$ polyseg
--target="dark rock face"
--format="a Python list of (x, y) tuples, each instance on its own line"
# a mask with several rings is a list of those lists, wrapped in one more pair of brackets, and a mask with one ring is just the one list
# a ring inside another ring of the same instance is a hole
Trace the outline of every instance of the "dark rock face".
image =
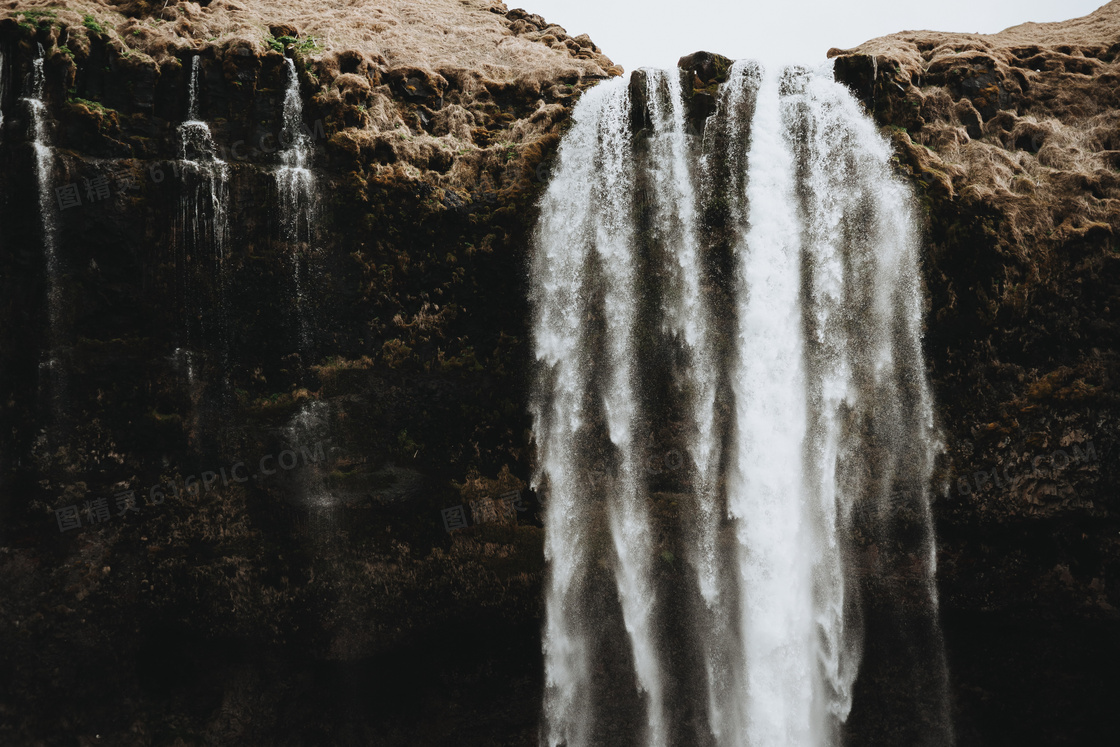
[(695, 132), (701, 132), (708, 117), (715, 113), (717, 104), (716, 91), (718, 85), (726, 81), (728, 73), (733, 61), (721, 55), (700, 51), (679, 59), (678, 66), (684, 73), (688, 83), (684, 89), (689, 92), (687, 114), (689, 122)]
[(1120, 10), (1114, 2), (1091, 16), (1064, 24), (1016, 27), (998, 35), (902, 34), (867, 43), (854, 51), (833, 50), (836, 78), (848, 84), (893, 140), (900, 173), (912, 180), (927, 221), (926, 280), (930, 299), (926, 345), (945, 435), (946, 455), (935, 508), (940, 546), (939, 574), (943, 616), (961, 744), (1021, 743), (1086, 744), (1116, 741), (1120, 722), (1108, 702), (1120, 689), (1115, 667), (1120, 660), (1120, 505), (1115, 488), (1120, 481), (1115, 310), (1119, 301), (1120, 176), (1110, 155), (1118, 107), (1113, 41), (1120, 26)]
[(726, 80), (728, 70), (732, 63), (731, 59), (709, 52), (701, 51), (680, 58), (677, 67), (685, 71), (693, 73), (701, 84), (705, 86), (715, 83), (720, 83)]
[[(239, 39), (151, 56), (126, 48), (115, 34), (46, 16), (0, 20), (3, 63), (0, 199), (0, 408), (0, 668), (11, 674), (0, 687), (0, 743), (22, 744), (109, 738), (120, 744), (404, 744), (525, 743), (535, 734), (539, 711), (541, 532), (528, 476), (526, 249), (550, 159), (571, 106), (599, 76), (559, 67), (556, 82), (533, 76), (495, 78), (462, 68), (392, 65), (359, 49), (307, 56), (293, 43), (282, 51)], [(55, 207), (62, 307), (55, 353), (66, 389), (52, 390), (43, 245), (34, 154), (28, 134), (27, 80), (42, 44), (54, 187), (74, 188), (81, 204)], [(283, 236), (276, 171), (288, 137), (282, 120), (288, 73), (285, 54), (295, 61), (317, 183), (316, 227), (309, 242)], [(214, 233), (209, 180), (179, 159), (179, 125), (186, 117), (190, 68), (198, 58), (198, 110), (226, 167), (224, 207), (230, 223), (222, 251), (198, 237)], [(562, 50), (563, 59), (604, 58), (585, 36)], [(61, 531), (69, 506), (82, 526)], [(297, 29), (279, 24), (271, 33), (295, 38)]]

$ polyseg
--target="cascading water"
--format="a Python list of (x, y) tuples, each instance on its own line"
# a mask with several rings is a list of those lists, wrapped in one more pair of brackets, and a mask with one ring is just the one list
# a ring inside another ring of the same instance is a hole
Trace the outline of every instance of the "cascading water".
[[(228, 202), (229, 165), (220, 159), (207, 122), (199, 119), (199, 88), (200, 56), (192, 56), (190, 64), (187, 117), (178, 127), (179, 161), (176, 168), (181, 178), (181, 191), (179, 203), (180, 242), (176, 258), (184, 319), (184, 347), (190, 347), (192, 326), (199, 317), (203, 320), (203, 330), (209, 330), (218, 341), (224, 358), (228, 353), (228, 266), (227, 247), (229, 230), (227, 206)], [(195, 369), (192, 356), (176, 355), (180, 359), (191, 359), (188, 368), (192, 388)], [(210, 303), (203, 302), (209, 296)]]
[[(830, 70), (776, 69), (736, 62), (700, 138), (691, 134), (678, 74), (640, 70), (633, 83), (605, 82), (583, 95), (561, 147), (554, 177), (543, 198), (533, 254), (533, 332), (539, 376), (532, 403), (537, 445), (535, 484), (546, 505), (545, 705), (542, 744), (572, 746), (603, 743), (609, 721), (627, 719), (604, 700), (628, 701), (638, 711), (624, 740), (636, 744), (839, 745), (864, 651), (860, 587), (880, 587), (889, 603), (925, 598), (904, 615), (925, 616), (924, 645), (907, 648), (913, 669), (930, 672), (924, 698), (906, 706), (928, 710), (921, 744), (951, 744), (936, 606), (934, 547), (928, 488), (938, 444), (921, 349), (921, 300), (917, 237), (907, 189), (890, 173), (890, 148)], [(691, 462), (676, 521), (663, 519), (646, 472), (646, 432), (677, 432)], [(630, 674), (621, 677), (596, 659), (616, 627), (628, 636)], [(903, 537), (910, 544), (881, 575), (901, 580), (861, 584), (860, 552), (886, 557)], [(655, 561), (672, 545), (684, 547), (687, 574), (661, 574)], [(614, 467), (602, 491), (588, 488), (587, 475), (598, 452)], [(611, 573), (617, 608), (598, 600), (603, 572)], [(677, 598), (689, 600), (686, 615), (669, 614)], [(673, 382), (661, 402), (659, 376)]]
[(26, 95), (21, 99), (27, 110), (29, 126), (28, 136), (34, 150), (38, 191), (38, 202), (41, 224), (42, 248), (46, 275), (47, 343), (47, 358), (40, 366), (46, 370), (51, 390), (50, 396), (57, 414), (62, 412), (66, 386), (64, 369), (60, 359), (62, 306), (59, 259), (57, 249), (58, 220), (53, 178), (54, 155), (50, 142), (49, 122), (44, 95), (44, 51), (41, 45), (37, 45), (37, 54), (32, 63), (32, 69), (26, 84)]
[(0, 142), (3, 142), (3, 126), (4, 122), (3, 103), (6, 98), (6, 79), (4, 73), (4, 69), (5, 59), (3, 50), (0, 50)]
[(587, 744), (591, 731), (592, 628), (582, 610), (591, 554), (593, 507), (587, 507), (582, 478), (588, 466), (580, 447), (588, 415), (590, 349), (582, 300), (589, 294), (593, 277), (589, 269), (596, 237), (610, 241), (612, 187), (617, 183), (621, 197), (628, 197), (625, 180), (628, 104), (625, 87), (611, 82), (586, 92), (575, 123), (559, 155), (559, 169), (544, 198), (537, 249), (533, 261), (536, 309), (534, 328), (536, 358), (542, 362), (542, 379), (532, 405), (538, 442), (538, 468), (533, 480), (538, 486), (547, 479), (548, 499), (544, 553), (550, 565), (544, 639), (546, 694), (545, 741), (549, 744)]
[[(283, 105), (283, 126), (281, 134), (280, 166), (276, 170), (275, 175), (280, 202), (281, 239), (289, 245), (296, 296), (301, 352), (305, 360), (310, 352), (311, 330), (306, 307), (306, 288), (307, 266), (314, 236), (315, 202), (314, 176), (309, 167), (312, 155), (312, 140), (303, 121), (303, 108), (297, 69), (293, 58), (285, 58), (287, 84)], [(330, 440), (330, 405), (322, 400), (304, 403), (288, 424), (288, 436), (291, 443), (306, 447)], [(335, 501), (326, 483), (325, 464), (304, 469), (299, 476), (301, 491), (309, 511), (333, 528)]]
[(303, 110), (297, 69), (292, 58), (285, 58), (288, 81), (283, 106), (283, 127), (281, 135), (281, 165), (276, 171), (276, 180), (280, 200), (281, 236), (289, 245), (292, 264), (300, 331), (300, 343), (306, 354), (311, 334), (305, 307), (306, 265), (312, 242), (315, 204), (314, 176), (309, 168), (312, 151), (312, 141), (303, 122)]

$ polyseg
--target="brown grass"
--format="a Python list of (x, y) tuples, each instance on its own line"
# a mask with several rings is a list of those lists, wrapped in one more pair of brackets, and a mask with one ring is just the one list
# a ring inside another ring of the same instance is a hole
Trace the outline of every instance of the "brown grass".
[[(85, 15), (89, 15), (129, 47), (158, 59), (179, 49), (223, 42), (235, 37), (248, 38), (260, 52), (271, 36), (269, 25), (284, 24), (294, 26), (303, 38), (314, 37), (319, 45), (313, 58), (327, 53), (353, 51), (370, 60), (381, 60), (389, 67), (409, 65), (435, 70), (443, 67), (468, 68), (494, 79), (512, 80), (529, 74), (539, 79), (553, 79), (566, 73), (604, 75), (601, 61), (572, 58), (564, 44), (548, 45), (555, 38), (538, 31), (517, 35), (509, 29), (515, 22), (489, 10), (501, 4), (487, 0), (260, 0), (215, 0), (204, 8), (193, 2), (148, 3), (120, 0), (10, 0), (0, 11), (0, 15), (16, 15), (22, 11), (50, 9), (72, 26), (81, 26)], [(141, 17), (128, 17), (125, 12), (144, 13)]]
[[(995, 207), (1004, 217), (1004, 231), (993, 240), (1020, 257), (1071, 238), (1120, 231), (1120, 116), (1115, 81), (1120, 78), (1120, 0), (1115, 0), (1087, 16), (1059, 23), (1024, 24), (990, 35), (906, 31), (866, 42), (854, 50), (830, 50), (829, 57), (852, 53), (871, 54), (908, 104), (922, 119), (900, 143), (917, 169), (928, 177), (946, 174), (952, 179), (946, 194)], [(993, 93), (968, 95), (953, 83), (975, 76)], [(990, 107), (998, 86), (1007, 98)]]

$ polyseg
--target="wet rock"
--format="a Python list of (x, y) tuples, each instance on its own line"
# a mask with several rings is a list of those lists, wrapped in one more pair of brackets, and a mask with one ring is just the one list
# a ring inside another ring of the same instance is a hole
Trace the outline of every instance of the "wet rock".
[[(846, 85), (868, 110), (873, 110), (875, 101), (875, 87), (877, 75), (877, 64), (875, 59), (872, 55), (862, 54), (844, 54), (835, 58), (833, 65), (834, 76), (837, 81)], [(834, 49), (829, 52), (829, 56), (838, 51)]]
[(386, 77), (395, 92), (408, 102), (425, 105), (434, 110), (442, 109), (443, 103), (443, 94), (447, 87), (447, 81), (441, 76), (432, 74), (422, 69), (409, 67), (391, 69)]
[(651, 118), (647, 96), (648, 75), (643, 68), (632, 72), (630, 76), (629, 86), (631, 106), (630, 120), (632, 132), (639, 133), (651, 127)]
[(972, 104), (967, 99), (957, 102), (956, 109), (957, 116), (970, 138), (975, 139), (979, 139), (983, 136), (982, 123), (980, 115)]
[(699, 51), (680, 58), (677, 65), (680, 69), (693, 73), (700, 84), (696, 87), (705, 87), (715, 83), (721, 83), (726, 80), (728, 71), (733, 63), (730, 59), (721, 55), (703, 51)]

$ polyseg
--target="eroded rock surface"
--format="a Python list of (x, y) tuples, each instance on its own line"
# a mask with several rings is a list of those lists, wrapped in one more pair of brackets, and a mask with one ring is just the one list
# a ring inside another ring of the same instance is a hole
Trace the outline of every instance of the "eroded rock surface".
[(927, 219), (926, 277), (930, 303), (926, 344), (948, 449), (936, 512), (941, 544), (941, 592), (963, 743), (975, 744), (1004, 739), (1026, 743), (1070, 744), (1112, 741), (1120, 730), (1103, 693), (1116, 693), (1120, 615), (1120, 472), (1117, 381), (1120, 298), (1120, 140), (1120, 4), (1113, 2), (1084, 18), (1056, 24), (1024, 24), (994, 35), (905, 32), (868, 42), (854, 50), (830, 50), (837, 78), (849, 84), (893, 140), (900, 172), (911, 178)]
[[(0, 291), (3, 430), (0, 436), (0, 668), (13, 674), (0, 689), (0, 743), (109, 739), (121, 744), (444, 744), (469, 731), (484, 743), (519, 743), (536, 732), (539, 695), (539, 587), (543, 562), (536, 500), (528, 490), (525, 259), (538, 196), (571, 107), (585, 88), (620, 72), (590, 39), (501, 4), (452, 0), (351, 4), (310, 2), (78, 2), (56, 9), (15, 2), (1, 9)], [(46, 277), (34, 153), (28, 126), (29, 73), (42, 46), (53, 188), (71, 188), (81, 204), (55, 204), (61, 304), (58, 351), (47, 355)], [(296, 67), (315, 180), (315, 229), (296, 243), (282, 234), (276, 171), (284, 142), (288, 57)], [(224, 165), (228, 234), (219, 252), (197, 238), (215, 231), (207, 182), (179, 159), (180, 124), (187, 118), (190, 69), (197, 64), (197, 110)], [(55, 412), (40, 363), (53, 354), (66, 377), (65, 397)], [(75, 506), (83, 526), (62, 533), (54, 510)]]

